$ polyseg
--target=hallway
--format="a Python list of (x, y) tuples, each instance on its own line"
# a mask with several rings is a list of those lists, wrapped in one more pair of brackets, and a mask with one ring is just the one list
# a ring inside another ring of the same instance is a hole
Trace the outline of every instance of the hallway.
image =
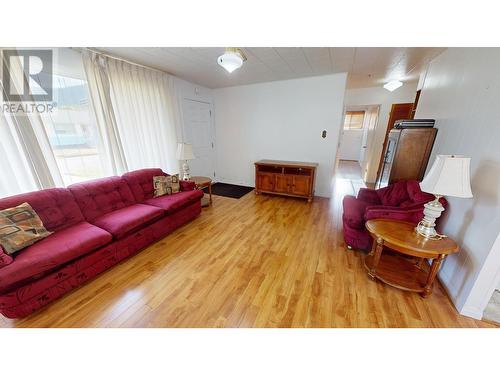
[(339, 160), (338, 162), (338, 166), (335, 177), (335, 185), (343, 191), (346, 191), (344, 195), (348, 194), (353, 195), (357, 195), (360, 188), (373, 188), (374, 184), (364, 182), (361, 176), (362, 174), (361, 167), (357, 161)]

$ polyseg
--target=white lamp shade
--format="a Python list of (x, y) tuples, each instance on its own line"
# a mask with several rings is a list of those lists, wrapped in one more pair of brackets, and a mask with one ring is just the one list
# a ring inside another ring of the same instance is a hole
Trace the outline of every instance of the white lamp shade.
[(461, 197), (464, 198), (472, 198), (472, 193), (470, 183), (470, 158), (457, 155), (437, 155), (436, 159), (429, 172), (424, 178), (420, 185), (421, 190), (435, 195)]
[(192, 148), (192, 145), (187, 143), (179, 143), (178, 145), (177, 152), (176, 156), (178, 160), (190, 160), (195, 159)]
[(241, 67), (244, 61), (240, 54), (232, 52), (226, 52), (218, 58), (217, 62), (221, 66), (227, 71), (230, 73), (237, 69)]

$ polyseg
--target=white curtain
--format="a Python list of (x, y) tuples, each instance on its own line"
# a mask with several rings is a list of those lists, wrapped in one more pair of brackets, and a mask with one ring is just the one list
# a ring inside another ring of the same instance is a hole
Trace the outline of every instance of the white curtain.
[[(37, 188), (48, 188), (62, 185), (62, 178), (58, 170), (57, 164), (41, 119), (37, 112), (28, 114), (2, 114), (1, 127), (1, 146), (3, 150), (10, 150), (11, 154), (5, 158), (11, 160), (10, 169), (4, 159), (2, 163), (2, 172), (15, 169), (14, 176), (25, 175), (20, 177), (19, 186), (6, 180), (2, 186), (9, 184), (9, 188), (4, 187), (5, 191), (13, 194)], [(22, 82), (19, 78), (24, 74), (19, 59), (12, 59), (9, 64), (10, 68), (9, 74), (19, 79), (13, 79), (13, 83)], [(3, 51), (0, 49), (2, 64), (5, 64)], [(5, 89), (0, 81), (0, 92)], [(2, 178), (10, 174), (2, 174)], [(2, 98), (0, 103), (3, 104), (3, 94)], [(22, 167), (24, 171), (17, 170)]]
[(4, 115), (0, 113), (0, 198), (25, 192), (37, 190), (41, 187), (30, 167), (27, 159), (22, 151), (22, 147), (17, 137), (15, 130), (12, 129)]
[(90, 100), (105, 151), (104, 156), (110, 173), (119, 175), (129, 170), (122, 145), (122, 142), (116, 120), (111, 97), (110, 82), (106, 70), (106, 59), (99, 55), (89, 51), (84, 51), (82, 56), (89, 89)]
[[(141, 67), (119, 60), (102, 56), (97, 57), (94, 53), (84, 53), (84, 59), (91, 93), (96, 111), (103, 113), (102, 120), (108, 130), (112, 130), (114, 136), (123, 151), (124, 158), (126, 167), (130, 170), (145, 168), (158, 167), (170, 173), (178, 173), (179, 166), (175, 153), (177, 144), (176, 123), (179, 119), (177, 104), (173, 87), (173, 77), (161, 72)], [(99, 84), (90, 86), (91, 79)]]

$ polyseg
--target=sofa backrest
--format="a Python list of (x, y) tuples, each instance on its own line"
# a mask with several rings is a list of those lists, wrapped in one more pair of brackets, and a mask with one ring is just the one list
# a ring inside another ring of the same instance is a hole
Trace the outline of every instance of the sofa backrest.
[(407, 181), (407, 189), (409, 197), (409, 198), (414, 204), (421, 203), (426, 203), (430, 201), (435, 199), (434, 195), (421, 191), (420, 186), (418, 181), (412, 180), (411, 181)]
[(74, 197), (68, 189), (62, 188), (52, 188), (39, 191), (21, 194), (0, 199), (0, 210), (17, 206), (25, 202), (29, 203), (41, 219), (46, 229), (50, 231), (57, 231), (78, 223), (84, 221), (82, 213)]
[(398, 206), (405, 201), (409, 200), (409, 196), (407, 190), (407, 181), (399, 181), (384, 188), (376, 190), (378, 196), (383, 206), (394, 206), (392, 207)]
[(74, 184), (68, 187), (79, 206), (86, 220), (91, 222), (96, 218), (112, 211), (126, 207), (136, 203), (133, 194), (125, 180), (120, 177), (114, 176)]
[(161, 169), (157, 168), (151, 168), (149, 169), (142, 169), (126, 173), (122, 176), (129, 186), (137, 202), (142, 202), (153, 197), (154, 188), (153, 183), (153, 176), (167, 176), (168, 174), (164, 173)]

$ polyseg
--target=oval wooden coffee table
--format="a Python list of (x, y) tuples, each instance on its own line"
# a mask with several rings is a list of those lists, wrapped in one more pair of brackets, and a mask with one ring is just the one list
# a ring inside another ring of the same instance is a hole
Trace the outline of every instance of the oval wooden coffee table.
[[(421, 293), (424, 298), (431, 294), (434, 281), (440, 266), (445, 257), (449, 254), (458, 252), (458, 246), (452, 239), (445, 237), (439, 240), (428, 239), (418, 234), (415, 230), (415, 225), (411, 223), (384, 219), (376, 219), (367, 221), (366, 226), (374, 240), (371, 252), (365, 257), (365, 265), (371, 278), (376, 279), (399, 289)], [(433, 259), (430, 267), (426, 259)], [(384, 247), (394, 250), (384, 252)]]

